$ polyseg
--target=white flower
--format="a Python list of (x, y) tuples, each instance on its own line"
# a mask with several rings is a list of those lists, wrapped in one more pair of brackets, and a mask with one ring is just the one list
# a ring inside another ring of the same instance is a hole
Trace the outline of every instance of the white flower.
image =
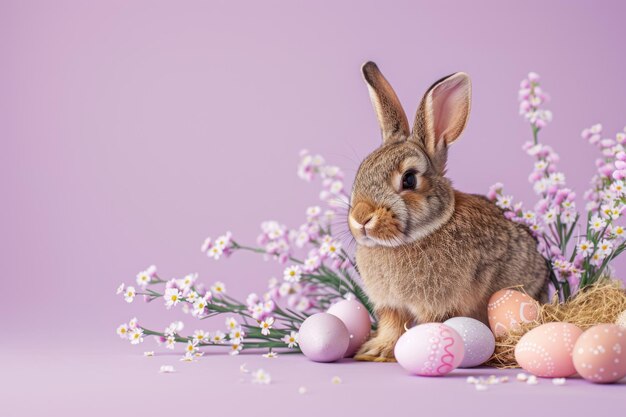
[(153, 357), (154, 355), (154, 351), (145, 351), (144, 354), (145, 357)]
[(556, 172), (549, 175), (550, 181), (551, 179), (552, 184), (559, 185), (564, 185), (565, 183), (565, 175), (561, 172)]
[(202, 330), (195, 330), (193, 334), (193, 339), (196, 344), (206, 342), (209, 338), (209, 334)]
[(117, 293), (118, 295), (124, 292), (125, 284), (123, 283), (119, 285), (116, 291), (116, 295)]
[(338, 255), (341, 248), (341, 243), (340, 243), (336, 241), (330, 241), (328, 242), (324, 242), (320, 248), (319, 253), (323, 256), (328, 256), (331, 258), (336, 258)]
[(335, 384), (340, 384), (342, 383), (342, 379), (340, 377), (336, 376), (334, 376), (331, 380), (332, 383)]
[(270, 374), (266, 372), (262, 369), (258, 369), (258, 370), (252, 373), (252, 381), (253, 383), (262, 384), (267, 384), (271, 383), (271, 378)]
[(514, 197), (510, 196), (498, 195), (496, 201), (496, 205), (502, 209), (510, 209), (512, 204), (513, 198)]
[(169, 309), (173, 306), (175, 306), (181, 301), (182, 293), (176, 288), (168, 288), (165, 292), (164, 298), (166, 307)]
[(582, 240), (577, 246), (579, 253), (584, 256), (588, 256), (593, 252), (594, 248), (595, 248), (593, 243), (587, 240)]
[(231, 234), (232, 233), (228, 232), (226, 234), (221, 236), (217, 238), (214, 245), (218, 247), (223, 250), (227, 247), (230, 242), (231, 238)]
[(268, 317), (268, 318), (264, 320), (260, 323), (261, 333), (266, 336), (270, 334), (270, 329), (271, 329), (274, 322), (274, 318), (272, 317)]
[(191, 362), (195, 361), (195, 356), (194, 354), (186, 353), (180, 359), (180, 361), (185, 362)]
[(189, 340), (191, 341), (188, 341), (186, 346), (185, 349), (186, 354), (192, 355), (196, 352), (197, 348), (197, 342), (193, 341)]
[(144, 288), (149, 284), (151, 280), (151, 276), (146, 272), (148, 271), (140, 271), (136, 276), (136, 281), (138, 285), (142, 288)]
[(301, 274), (302, 272), (300, 266), (296, 265), (292, 265), (294, 266), (287, 267), (284, 271), (284, 277), (285, 281), (290, 282), (298, 282), (301, 278)]
[(226, 288), (224, 283), (217, 281), (211, 288), (212, 292), (216, 293), (217, 294), (225, 294), (226, 292)]
[(221, 256), (223, 253), (223, 249), (217, 246), (213, 246), (207, 250), (207, 256), (216, 260), (218, 260)]
[(229, 337), (231, 341), (237, 340), (242, 341), (245, 336), (245, 334), (243, 330), (238, 326), (230, 332)]
[(166, 348), (172, 350), (174, 349), (176, 341), (175, 338), (175, 336), (171, 335), (166, 337)]
[(197, 316), (202, 316), (205, 312), (206, 306), (207, 308), (207, 303), (206, 299), (203, 297), (196, 299), (193, 303), (193, 308), (192, 315)]
[(601, 231), (606, 225), (606, 221), (600, 217), (596, 215), (594, 215), (590, 221), (589, 225), (592, 230), (597, 231)]
[(171, 373), (175, 372), (173, 366), (169, 365), (162, 365), (160, 368), (159, 373)]
[(116, 330), (116, 332), (121, 338), (125, 339), (128, 338), (128, 334), (129, 330), (128, 325), (124, 323), (125, 324), (121, 324)]
[(128, 336), (130, 341), (131, 341), (131, 344), (138, 344), (142, 342), (143, 342), (143, 330), (140, 328), (135, 328), (130, 331)]
[(231, 340), (230, 345), (231, 349), (229, 353), (231, 354), (229, 355), (238, 355), (241, 350), (243, 349), (243, 345), (240, 339), (235, 339), (237, 340)]
[(543, 217), (546, 224), (551, 224), (556, 222), (557, 216), (556, 209), (554, 208), (552, 208), (546, 212)]
[(239, 325), (234, 317), (227, 317), (225, 322), (228, 330), (233, 330), (240, 326)]
[(293, 348), (297, 346), (298, 344), (298, 333), (294, 331), (290, 331), (292, 332), (288, 335), (285, 335), (282, 339), (288, 346), (289, 348)]
[(186, 301), (192, 304), (199, 298), (200, 298), (199, 294), (195, 291), (191, 290), (186, 296)]
[(278, 357), (278, 354), (274, 352), (271, 351), (266, 354), (261, 355), (265, 358), (269, 358), (272, 359)]
[(135, 287), (129, 286), (125, 289), (124, 295), (125, 299), (126, 302), (131, 303), (132, 303), (136, 295)]
[(613, 247), (612, 243), (605, 239), (603, 239), (598, 245), (598, 251), (600, 251), (604, 256), (604, 257), (608, 256), (611, 252), (613, 248)]
[(197, 279), (198, 275), (197, 273), (192, 273), (194, 274), (189, 274), (177, 281), (178, 286), (184, 289), (190, 288), (194, 283)]
[(216, 344), (222, 344), (226, 335), (222, 332), (218, 330), (211, 336), (211, 341)]
[(128, 325), (130, 329), (135, 329), (137, 327), (137, 323), (138, 321), (136, 317), (134, 317), (129, 321)]
[(619, 238), (623, 238), (625, 235), (625, 229), (621, 226), (617, 226), (612, 231), (615, 236)]

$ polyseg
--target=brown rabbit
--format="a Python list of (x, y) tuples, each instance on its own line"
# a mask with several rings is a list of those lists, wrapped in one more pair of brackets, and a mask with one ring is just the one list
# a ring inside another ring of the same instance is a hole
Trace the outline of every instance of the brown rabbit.
[(376, 334), (362, 346), (355, 358), (359, 360), (394, 361), (394, 345), (408, 324), (428, 322), (440, 322), (455, 316), (470, 316), (487, 323), (487, 305), (489, 297), (498, 290), (509, 286), (522, 285), (528, 294), (543, 301), (547, 296), (548, 267), (545, 260), (536, 248), (537, 242), (526, 227), (506, 219), (500, 209), (483, 196), (468, 194), (455, 190), (445, 175), (448, 146), (458, 139), (465, 127), (470, 112), (471, 86), (468, 74), (459, 72), (439, 80), (426, 92), (418, 109), (412, 132), (396, 94), (373, 62), (367, 62), (362, 69), (382, 131), (383, 143), (361, 163), (354, 182), (349, 213), (349, 227), (357, 243), (356, 261), (368, 295), (373, 303), (380, 323)]

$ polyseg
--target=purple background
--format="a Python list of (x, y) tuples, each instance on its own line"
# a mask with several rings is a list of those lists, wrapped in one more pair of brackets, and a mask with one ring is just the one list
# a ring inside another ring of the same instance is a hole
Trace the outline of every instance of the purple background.
[[(533, 163), (519, 148), (530, 136), (530, 129), (517, 114), (517, 85), (530, 69), (541, 74), (555, 118), (541, 136), (562, 155), (560, 166), (580, 197), (593, 173), (596, 150), (579, 138), (582, 129), (600, 121), (610, 137), (626, 123), (623, 42), (626, 36), (624, 3), (588, 1), (462, 2), (243, 2), (71, 1), (0, 1), (0, 156), (3, 287), (1, 354), (9, 364), (0, 392), (14, 399), (5, 410), (11, 415), (36, 415), (32, 393), (53, 399), (52, 406), (78, 412), (99, 397), (112, 402), (100, 411), (136, 412), (144, 395), (155, 398), (146, 411), (162, 410), (164, 393), (200, 397), (208, 411), (249, 411), (262, 404), (313, 413), (312, 403), (283, 402), (282, 386), (290, 387), (284, 398), (303, 399), (294, 393), (298, 385), (327, 384), (331, 375), (359, 374), (360, 384), (342, 384), (343, 395), (312, 393), (309, 402), (345, 405), (347, 392), (363, 396), (353, 411), (369, 408), (379, 392), (378, 403), (400, 402), (410, 409), (411, 386), (441, 399), (446, 392), (471, 397), (445, 406), (462, 408), (465, 400), (486, 410), (496, 392), (476, 393), (459, 378), (428, 380), (405, 377), (399, 367), (363, 364), (315, 366), (299, 356), (267, 363), (257, 357), (247, 357), (275, 375), (276, 383), (268, 387), (220, 384), (238, 380), (236, 359), (220, 355), (204, 359), (202, 364), (179, 364), (175, 356), (163, 357), (190, 375), (173, 375), (176, 384), (156, 382), (160, 358), (138, 358), (143, 350), (153, 350), (151, 339), (139, 347), (129, 346), (114, 335), (115, 326), (135, 315), (148, 327), (164, 328), (176, 315), (165, 313), (162, 305), (127, 304), (113, 294), (119, 282), (132, 282), (136, 273), (154, 262), (165, 279), (197, 271), (204, 282), (223, 280), (232, 294), (239, 296), (264, 289), (268, 277), (282, 273), (277, 265), (243, 253), (224, 263), (209, 260), (198, 251), (203, 238), (230, 230), (240, 242), (254, 242), (262, 220), (277, 219), (293, 227), (300, 224), (307, 206), (317, 203), (318, 186), (304, 183), (295, 176), (299, 150), (305, 147), (342, 167), (351, 178), (360, 160), (380, 143), (378, 128), (359, 69), (364, 60), (375, 60), (397, 91), (411, 120), (423, 91), (435, 80), (453, 71), (467, 71), (473, 79), (473, 107), (468, 129), (450, 153), (449, 175), (460, 190), (481, 193), (498, 180), (520, 200), (535, 201), (526, 179)], [(618, 388), (574, 384), (552, 393), (551, 388), (536, 387), (540, 400), (554, 404), (557, 399), (605, 398), (608, 407)], [(514, 401), (516, 407), (537, 409), (535, 402), (520, 401), (528, 392), (511, 386), (499, 398)], [(397, 395), (375, 388), (380, 382), (397, 388)], [(82, 399), (68, 409), (68, 392)], [(234, 406), (245, 394), (256, 400)], [(88, 380), (95, 384), (92, 391), (81, 385)], [(233, 400), (217, 401), (230, 393)]]

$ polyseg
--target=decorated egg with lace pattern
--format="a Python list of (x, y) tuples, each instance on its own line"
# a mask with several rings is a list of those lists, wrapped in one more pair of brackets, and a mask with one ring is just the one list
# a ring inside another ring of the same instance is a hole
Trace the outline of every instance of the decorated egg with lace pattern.
[(426, 323), (415, 326), (404, 333), (396, 343), (394, 351), (395, 357), (399, 364), (412, 374), (423, 376), (442, 376), (457, 368), (462, 362), (464, 355), (464, 347), (463, 340), (457, 331), (442, 323)]
[(488, 317), (490, 328), (496, 337), (506, 334), (508, 330), (517, 328), (520, 323), (525, 323), (534, 321), (538, 315), (538, 305), (537, 301), (522, 292), (511, 289), (503, 289), (493, 294), (490, 299), (488, 305)]
[(523, 369), (539, 377), (569, 377), (576, 372), (572, 357), (575, 344), (582, 333), (581, 329), (574, 324), (561, 322), (554, 322), (541, 325), (529, 331), (521, 337), (515, 348), (515, 359)]

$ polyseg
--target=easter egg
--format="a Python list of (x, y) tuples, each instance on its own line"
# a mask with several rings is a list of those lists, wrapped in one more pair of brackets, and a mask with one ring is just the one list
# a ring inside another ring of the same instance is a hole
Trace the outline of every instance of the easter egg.
[(345, 354), (346, 358), (354, 355), (361, 346), (367, 339), (370, 333), (371, 327), (371, 322), (369, 314), (366, 308), (357, 300), (343, 300), (331, 306), (327, 312), (339, 318), (344, 323), (348, 330), (350, 339), (348, 348)]
[(570, 323), (554, 322), (541, 325), (524, 334), (518, 342), (515, 348), (515, 359), (523, 369), (539, 377), (567, 377), (572, 375), (577, 371), (574, 367), (572, 356), (574, 345), (582, 332), (580, 328)]
[(506, 334), (508, 330), (517, 328), (520, 323), (524, 323), (531, 322), (537, 318), (538, 312), (538, 303), (528, 295), (516, 290), (508, 289), (503, 289), (493, 294), (490, 299), (488, 305), (488, 314), (489, 326), (496, 337)]
[(495, 339), (493, 334), (487, 326), (478, 320), (467, 317), (454, 317), (444, 322), (444, 324), (457, 331), (464, 343), (464, 356), (459, 366), (461, 368), (467, 368), (481, 365), (489, 359), (495, 350)]
[(576, 370), (581, 376), (587, 380), (598, 383), (611, 383), (619, 380), (626, 376), (626, 329), (617, 325), (611, 324), (600, 324), (592, 327), (586, 330), (578, 339), (574, 347), (573, 362)]
[(349, 333), (347, 328), (343, 322), (337, 317), (328, 313), (318, 313), (308, 317), (301, 325), (299, 332), (298, 343), (304, 355), (309, 359), (316, 362), (332, 362), (343, 358), (349, 344)]
[(425, 323), (411, 328), (400, 337), (395, 346), (394, 353), (396, 359), (400, 365), (412, 374), (424, 376), (439, 376), (447, 374), (458, 367), (463, 360), (464, 352), (463, 340), (456, 330), (442, 323)]

